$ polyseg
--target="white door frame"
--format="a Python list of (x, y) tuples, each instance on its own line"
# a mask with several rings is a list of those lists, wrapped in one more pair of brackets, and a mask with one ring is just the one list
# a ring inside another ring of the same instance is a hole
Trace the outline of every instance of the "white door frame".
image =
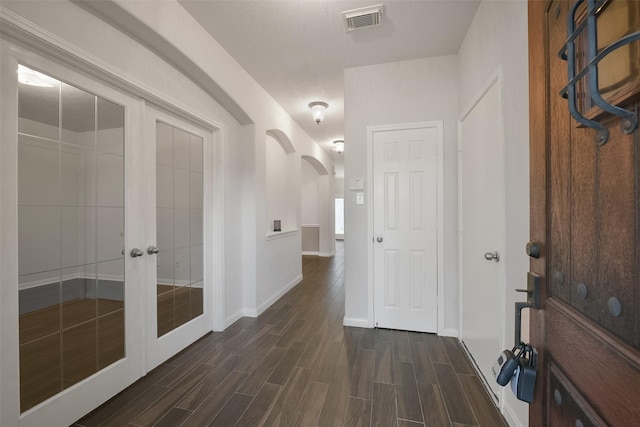
[(367, 126), (367, 165), (369, 185), (365, 186), (365, 193), (367, 200), (367, 210), (368, 234), (371, 238), (368, 242), (368, 327), (372, 329), (375, 325), (374, 298), (374, 207), (373, 198), (374, 192), (373, 185), (374, 179), (373, 144), (375, 132), (380, 132), (426, 128), (435, 128), (438, 132), (437, 183), (437, 222), (438, 226), (437, 235), (437, 249), (438, 253), (437, 266), (437, 287), (438, 299), (437, 303), (438, 321), (438, 333), (444, 331), (445, 306), (444, 301), (444, 242), (444, 163), (443, 159), (444, 141), (443, 120), (435, 121), (371, 126)]
[[(144, 99), (178, 116), (211, 130), (213, 134), (212, 142), (213, 188), (214, 207), (212, 213), (212, 230), (215, 236), (212, 252), (204, 269), (210, 269), (213, 280), (213, 315), (211, 330), (220, 331), (225, 328), (224, 215), (224, 147), (226, 143), (226, 135), (222, 126), (189, 106), (185, 106), (102, 60), (41, 28), (26, 21), (18, 15), (0, 6), (0, 25), (4, 28), (0, 37), (0, 79), (3, 94), (17, 91), (16, 82), (12, 74), (17, 67), (18, 61), (35, 66), (46, 56), (48, 62), (54, 62), (80, 76), (83, 81), (91, 80), (102, 86), (107, 85), (127, 96), (138, 98), (143, 109)], [(0, 197), (0, 278), (4, 286), (0, 287), (0, 319), (18, 315), (17, 270), (17, 210), (10, 205), (3, 203)], [(18, 331), (8, 322), (0, 322), (0, 340), (3, 344), (0, 354), (0, 425), (10, 427), (20, 425)], [(16, 144), (0, 144), (0, 187), (3, 197), (17, 197), (16, 179), (17, 173), (17, 138), (17, 111), (5, 110), (3, 102), (1, 136), (3, 141), (16, 141)], [(138, 366), (130, 371), (132, 382), (149, 371), (142, 351)], [(134, 125), (138, 131), (136, 139), (144, 136), (141, 130), (144, 114), (141, 110), (141, 120)], [(143, 343), (143, 332), (140, 328), (140, 337), (130, 337)], [(135, 302), (141, 310), (144, 305), (141, 300)], [(145, 313), (140, 313), (140, 324), (145, 320)], [(73, 411), (68, 411), (67, 418), (74, 417)], [(36, 425), (43, 425), (49, 422), (35, 421)], [(68, 402), (68, 408), (74, 408), (74, 402)], [(114, 388), (112, 384), (105, 384), (106, 389)], [(141, 169), (139, 179), (145, 179)], [(13, 39), (6, 39), (5, 34), (9, 34)], [(121, 390), (113, 389), (114, 395)], [(75, 386), (83, 386), (83, 381)]]
[[(462, 130), (462, 123), (482, 100), (493, 87), (497, 85), (500, 99), (502, 102), (503, 84), (502, 66), (499, 66), (490, 76), (470, 103), (463, 111), (458, 120), (458, 221), (459, 228), (458, 233), (458, 252), (459, 320), (459, 339), (463, 341), (463, 297), (464, 283), (462, 259), (463, 229), (462, 214), (461, 210), (464, 191), (462, 187), (462, 171), (460, 167), (462, 161), (464, 137)], [(506, 215), (505, 149), (504, 142), (504, 107), (499, 118), (499, 153), (501, 180), (500, 222), (503, 226), (501, 231), (500, 242), (501, 248), (497, 248), (500, 253), (499, 273), (500, 315), (500, 347), (504, 348), (506, 340), (505, 315), (505, 279), (506, 275), (505, 266), (508, 261), (508, 254), (504, 253), (506, 242), (505, 230), (504, 226)], [(498, 405), (502, 410), (504, 403), (504, 387), (501, 387), (498, 396)], [(490, 396), (493, 396), (493, 391), (490, 386), (482, 381)], [(484, 375), (480, 373), (474, 362), (473, 367), (478, 373), (480, 379), (484, 380)], [(465, 346), (462, 347), (468, 352)]]

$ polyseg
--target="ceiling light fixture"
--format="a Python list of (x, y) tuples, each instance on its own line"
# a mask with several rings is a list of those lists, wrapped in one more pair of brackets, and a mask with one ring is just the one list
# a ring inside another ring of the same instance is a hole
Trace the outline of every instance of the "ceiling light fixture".
[(313, 118), (316, 123), (317, 124), (318, 124), (323, 120), (325, 115), (325, 111), (328, 107), (328, 103), (320, 101), (314, 101), (316, 102), (312, 102), (308, 105), (312, 112)]
[(333, 142), (335, 151), (339, 154), (343, 153), (344, 151), (344, 140), (336, 140), (334, 141)]

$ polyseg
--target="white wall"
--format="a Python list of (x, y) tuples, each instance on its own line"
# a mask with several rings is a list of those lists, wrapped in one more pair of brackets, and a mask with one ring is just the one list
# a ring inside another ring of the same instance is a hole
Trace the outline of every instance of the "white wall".
[[(345, 166), (345, 182), (349, 183), (351, 178), (364, 178), (366, 187), (372, 184), (365, 181), (368, 176), (367, 163), (367, 126), (397, 124), (437, 120), (444, 121), (444, 254), (440, 254), (444, 259), (444, 305), (445, 315), (443, 333), (456, 334), (458, 325), (457, 258), (457, 137), (458, 92), (457, 83), (457, 55), (444, 56), (346, 69), (344, 74), (345, 88), (345, 139), (349, 145), (344, 154)], [(364, 325), (368, 324), (368, 280), (371, 270), (367, 257), (368, 252), (367, 245), (372, 236), (368, 236), (367, 201), (362, 205), (355, 205), (355, 192), (345, 189), (345, 257), (346, 267), (345, 298), (345, 324)]]
[[(480, 6), (459, 51), (459, 83), (458, 102), (461, 112), (468, 106), (494, 71), (501, 65), (503, 74), (503, 98), (506, 175), (506, 245), (501, 258), (506, 268), (505, 325), (506, 347), (511, 347), (514, 333), (514, 301), (523, 299), (522, 294), (517, 294), (512, 289), (525, 287), (529, 261), (523, 249), (529, 237), (529, 190), (528, 71), (527, 16), (527, 3), (522, 1), (483, 1)], [(508, 389), (505, 394), (505, 415), (512, 425), (528, 425), (528, 405), (517, 401)]]
[(296, 169), (294, 163), (297, 159), (293, 153), (287, 153), (279, 141), (270, 135), (266, 135), (266, 175), (267, 209), (266, 223), (264, 227), (265, 234), (273, 231), (274, 220), (281, 220), (281, 230), (291, 230), (297, 228), (297, 208), (294, 204), (294, 196), (298, 189), (294, 187), (295, 181), (291, 176)]
[(319, 182), (319, 176), (314, 167), (306, 160), (302, 158), (301, 171), (301, 221), (302, 225), (319, 225), (318, 208), (319, 210), (319, 190), (318, 186)]

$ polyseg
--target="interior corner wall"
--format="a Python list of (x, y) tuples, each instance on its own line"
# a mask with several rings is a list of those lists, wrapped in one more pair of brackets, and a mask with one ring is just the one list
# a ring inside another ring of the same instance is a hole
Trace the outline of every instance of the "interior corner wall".
[[(344, 154), (345, 168), (345, 182), (349, 183), (351, 178), (361, 178), (365, 180), (365, 188), (370, 187), (368, 165), (367, 126), (398, 124), (442, 120), (444, 124), (444, 213), (444, 253), (438, 255), (444, 257), (444, 307), (438, 307), (445, 313), (444, 328), (455, 331), (458, 327), (457, 239), (457, 134), (458, 90), (457, 86), (458, 60), (456, 54), (422, 59), (346, 69), (344, 73), (345, 101), (345, 138), (349, 145)], [(346, 267), (345, 288), (345, 324), (366, 326), (370, 321), (368, 308), (369, 294), (368, 283), (372, 269), (368, 257), (368, 244), (372, 236), (368, 236), (368, 222), (367, 201), (362, 205), (356, 205), (356, 193), (345, 188), (345, 263)]]
[[(520, 297), (513, 289), (525, 286), (529, 263), (523, 247), (529, 238), (529, 198), (528, 53), (527, 28), (527, 3), (516, 1), (482, 1), (459, 51), (459, 104), (461, 112), (468, 106), (490, 76), (498, 67), (502, 65), (503, 93), (506, 203), (505, 216), (506, 244), (502, 258), (505, 262), (506, 278), (506, 289), (504, 313), (506, 329), (503, 333), (507, 340), (506, 347), (511, 347), (510, 337), (514, 336), (514, 302)], [(505, 390), (505, 416), (511, 425), (528, 426), (528, 406), (514, 397), (510, 390)]]
[(306, 160), (302, 158), (301, 165), (301, 221), (302, 225), (319, 225), (319, 219), (318, 215), (319, 205), (319, 175), (313, 166)]

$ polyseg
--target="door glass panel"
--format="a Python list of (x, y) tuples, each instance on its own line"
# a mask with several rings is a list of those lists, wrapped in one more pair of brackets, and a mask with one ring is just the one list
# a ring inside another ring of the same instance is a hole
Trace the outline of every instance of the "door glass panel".
[(20, 385), (21, 411), (27, 410), (124, 357), (124, 199), (124, 107), (20, 65), (19, 77), (18, 194), (18, 214)]
[(156, 125), (156, 212), (157, 238), (159, 250), (157, 261), (157, 318), (158, 336), (161, 336), (203, 313), (203, 165), (202, 160), (203, 140), (199, 137), (159, 121)]

